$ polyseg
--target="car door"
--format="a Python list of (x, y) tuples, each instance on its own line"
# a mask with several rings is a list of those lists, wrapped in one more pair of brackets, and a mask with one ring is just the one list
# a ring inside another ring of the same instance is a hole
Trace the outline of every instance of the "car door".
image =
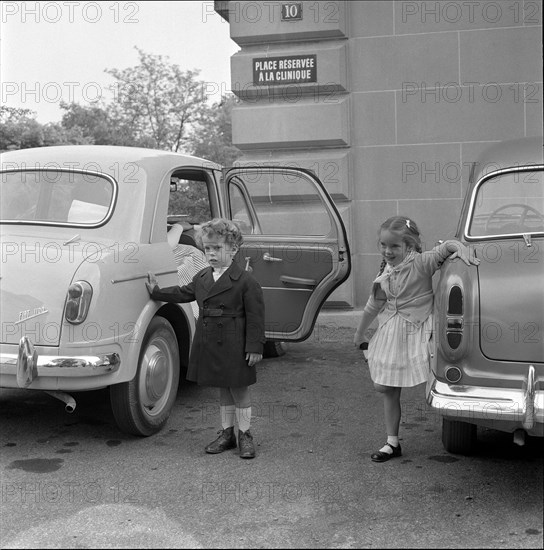
[(351, 268), (351, 260), (344, 224), (332, 199), (322, 184), (312, 172), (301, 168), (261, 167), (234, 168), (226, 171), (224, 180), (227, 206), (231, 218), (239, 224), (244, 236), (244, 242), (236, 259), (245, 269), (249, 269), (263, 288), (266, 316), (266, 335), (269, 340), (300, 341), (308, 337), (313, 329), (319, 311), (328, 296), (348, 278)]

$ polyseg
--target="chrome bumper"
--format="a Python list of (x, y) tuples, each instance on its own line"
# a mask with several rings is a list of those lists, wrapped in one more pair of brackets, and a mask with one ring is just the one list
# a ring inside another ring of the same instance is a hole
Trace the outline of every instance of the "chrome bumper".
[(0, 353), (0, 373), (4, 375), (16, 375), (17, 385), (21, 388), (27, 388), (37, 377), (82, 377), (97, 376), (112, 373), (118, 370), (120, 365), (120, 356), (116, 353), (87, 356), (55, 356), (45, 355), (39, 356), (27, 336), (21, 338), (17, 354), (7, 353)]
[(535, 368), (531, 365), (528, 370), (522, 389), (494, 388), (453, 385), (434, 380), (431, 385), (427, 397), (428, 404), (442, 415), (448, 418), (493, 420), (517, 422), (526, 430), (531, 430), (535, 425), (544, 423), (544, 391), (536, 391), (535, 382)]

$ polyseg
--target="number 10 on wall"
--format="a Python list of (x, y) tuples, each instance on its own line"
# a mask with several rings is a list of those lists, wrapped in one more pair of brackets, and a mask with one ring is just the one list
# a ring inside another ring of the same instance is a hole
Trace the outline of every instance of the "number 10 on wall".
[(281, 8), (281, 20), (302, 20), (302, 3), (282, 3)]

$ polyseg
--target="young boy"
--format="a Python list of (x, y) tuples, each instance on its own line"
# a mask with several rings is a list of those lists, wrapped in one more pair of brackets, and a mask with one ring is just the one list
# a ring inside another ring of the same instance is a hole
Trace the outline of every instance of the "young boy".
[(210, 266), (197, 273), (190, 284), (159, 289), (156, 277), (150, 272), (146, 285), (151, 297), (156, 300), (178, 303), (196, 300), (200, 310), (190, 357), (187, 379), (202, 385), (220, 387), (220, 408), (222, 427), (219, 437), (205, 448), (206, 453), (216, 454), (236, 447), (236, 436), (234, 432), (235, 418), (238, 424), (238, 445), (241, 458), (252, 458), (256, 455), (250, 430), (251, 400), (249, 386), (256, 382), (256, 363), (261, 360), (265, 340), (264, 331), (264, 301), (261, 287), (249, 272), (245, 271), (233, 260), (243, 241), (242, 234), (236, 225), (229, 220), (217, 218), (202, 225), (196, 236), (201, 243)]

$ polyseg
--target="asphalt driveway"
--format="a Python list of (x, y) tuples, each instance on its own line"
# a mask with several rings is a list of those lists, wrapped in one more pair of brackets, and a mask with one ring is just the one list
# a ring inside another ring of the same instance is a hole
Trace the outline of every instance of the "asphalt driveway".
[(242, 461), (235, 450), (218, 455), (205, 455), (203, 447), (217, 436), (219, 410), (216, 390), (186, 384), (180, 391), (174, 411), (164, 432), (148, 438), (135, 438), (118, 432), (108, 407), (107, 392), (79, 394), (76, 411), (69, 416), (60, 402), (44, 394), (0, 389), (2, 498), (0, 520), (0, 544), (2, 548), (213, 548), (542, 548), (543, 468), (541, 441), (529, 439), (525, 447), (514, 446), (509, 435), (490, 430), (480, 431), (477, 453), (470, 457), (450, 455), (442, 449), (440, 420), (425, 406), (423, 386), (404, 391), (401, 432), (403, 456), (383, 464), (373, 463), (368, 456), (384, 442), (381, 398), (373, 390), (363, 356), (351, 346), (353, 328), (318, 327), (309, 341), (288, 345), (285, 357), (263, 360), (258, 369), (258, 382), (253, 388), (253, 426), (257, 458)]

